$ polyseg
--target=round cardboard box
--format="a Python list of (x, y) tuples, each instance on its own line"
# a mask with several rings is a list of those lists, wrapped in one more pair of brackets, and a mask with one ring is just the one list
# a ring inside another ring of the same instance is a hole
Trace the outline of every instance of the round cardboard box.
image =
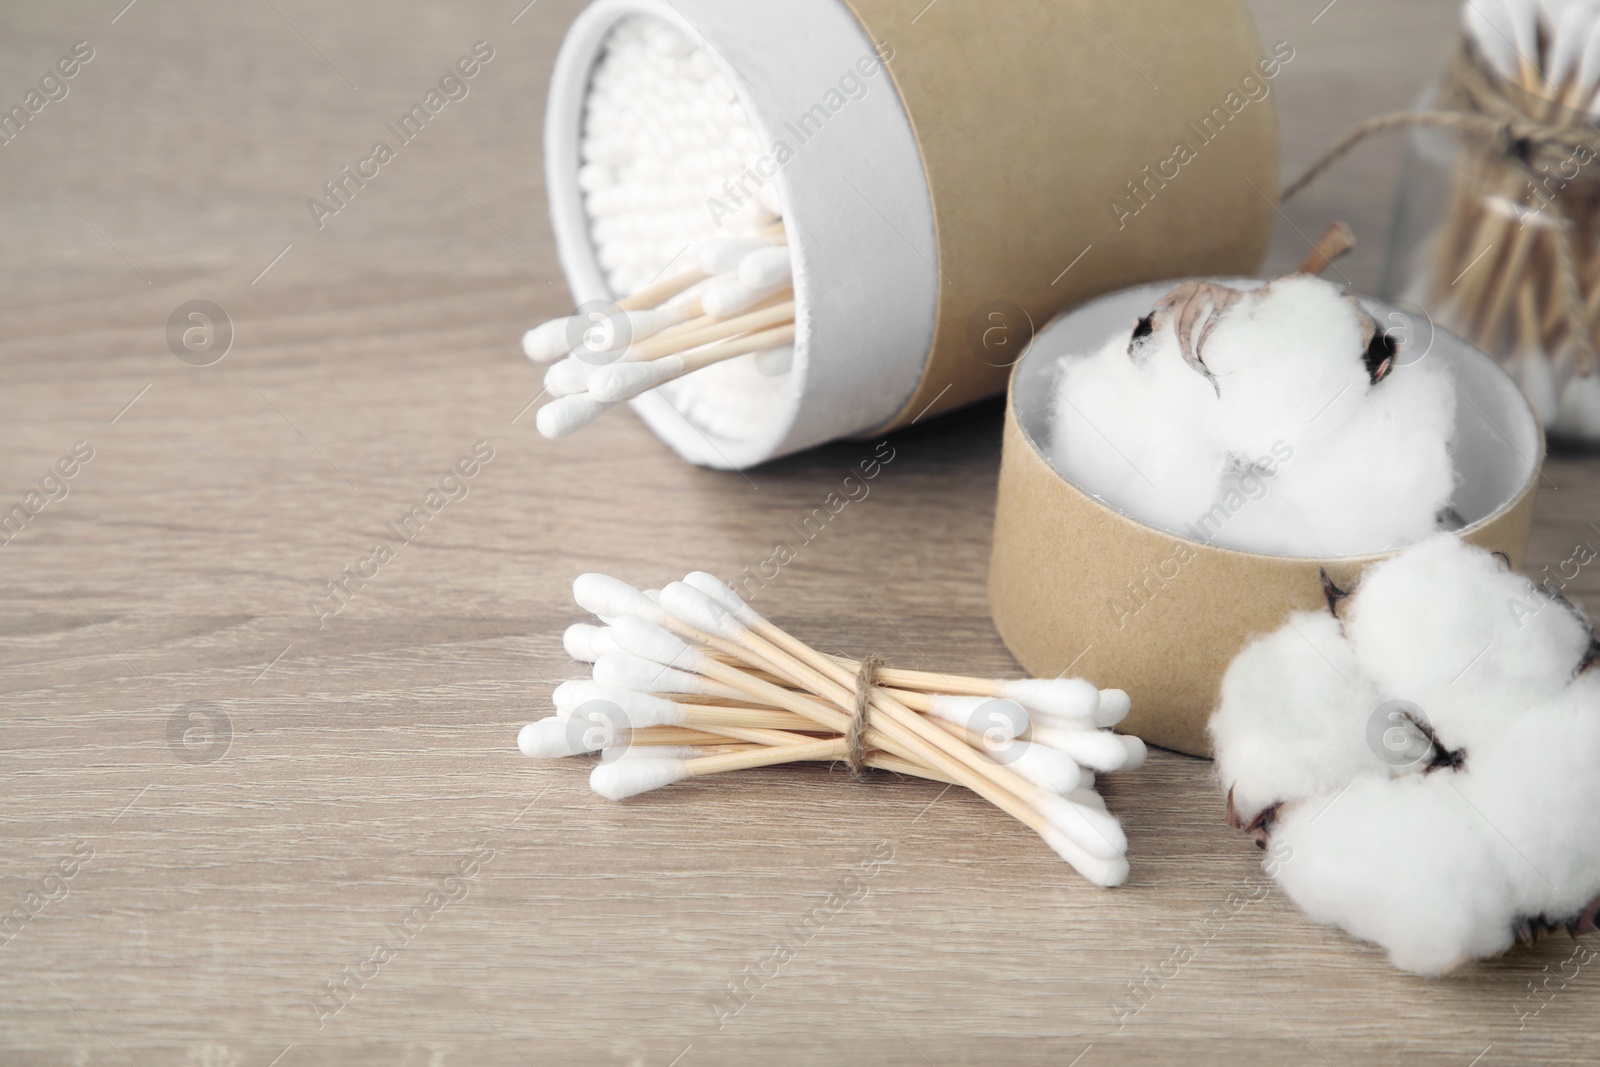
[[(1058, 359), (1091, 351), (1151, 308), (1176, 282), (1142, 285), (1102, 297), (1052, 321), (1037, 337), (1013, 370), (1007, 408), (989, 587), (994, 623), (1017, 660), (1035, 676), (1050, 677), (1065, 672), (1129, 692), (1134, 706), (1124, 728), (1149, 742), (1188, 754), (1210, 756), (1205, 728), (1228, 664), (1254, 636), (1280, 628), (1289, 612), (1324, 607), (1321, 572), (1347, 590), (1380, 555), (1320, 559), (1253, 554), (1184, 539), (1134, 520), (1073, 485), (1051, 464), (1046, 451)], [(1467, 522), (1462, 538), (1504, 554), (1517, 567), (1526, 550), (1544, 444), (1538, 422), (1515, 383), (1486, 355), (1420, 316), (1365, 298), (1363, 302), (1381, 324), (1402, 336), (1401, 359), (1444, 359), (1459, 393), (1454, 456), (1460, 480), (1451, 504)], [(1260, 283), (1223, 278), (1235, 286)]]

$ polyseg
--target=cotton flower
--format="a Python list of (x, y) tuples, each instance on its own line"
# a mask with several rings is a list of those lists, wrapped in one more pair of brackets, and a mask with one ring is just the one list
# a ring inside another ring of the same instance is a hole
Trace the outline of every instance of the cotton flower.
[(1058, 374), (1049, 452), (1061, 470), (1081, 488), (1140, 521), (1195, 540), (1281, 555), (1336, 556), (1383, 552), (1436, 532), (1456, 484), (1449, 448), (1454, 429), (1455, 391), (1441, 360), (1398, 361), (1398, 345), (1354, 299), (1319, 278), (1297, 273), (1248, 291), (1208, 282), (1186, 282), (1173, 289), (1148, 315), (1092, 352), (1063, 358)]
[(1600, 689), (1600, 649), (1582, 612), (1506, 568), (1501, 558), (1440, 533), (1370, 567), (1349, 596), (1327, 585), (1329, 610), (1293, 614), (1280, 630), (1255, 640), (1230, 664), (1210, 730), (1230, 820), (1285, 857), (1268, 872), (1306, 914), (1383, 947), (1396, 967), (1419, 974), (1438, 975), (1471, 958), (1491, 956), (1546, 929), (1592, 931), (1600, 891)]

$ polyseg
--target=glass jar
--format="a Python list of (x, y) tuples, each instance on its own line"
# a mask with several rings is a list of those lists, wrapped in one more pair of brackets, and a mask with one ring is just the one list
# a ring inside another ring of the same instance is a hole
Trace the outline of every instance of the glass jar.
[[(1420, 308), (1437, 324), (1460, 335), (1497, 359), (1523, 389), (1553, 443), (1600, 446), (1600, 380), (1593, 347), (1577, 340), (1578, 323), (1600, 344), (1600, 165), (1587, 115), (1499, 78), (1465, 42), (1456, 61), (1419, 103), (1419, 111), (1486, 115), (1497, 122), (1511, 121), (1574, 130), (1571, 144), (1533, 143), (1503, 134), (1491, 137), (1419, 125), (1410, 134), (1381, 292), (1390, 302)], [(1570, 239), (1578, 290), (1583, 302), (1581, 318), (1572, 314), (1559, 244), (1564, 226)]]

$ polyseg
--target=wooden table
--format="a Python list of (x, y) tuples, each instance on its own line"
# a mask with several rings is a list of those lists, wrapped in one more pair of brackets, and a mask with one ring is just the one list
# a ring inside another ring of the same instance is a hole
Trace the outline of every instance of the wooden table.
[[(1424, 1064), (1593, 1063), (1600, 978), (1586, 968), (1547, 1004), (1529, 991), (1573, 952), (1559, 939), (1433, 983), (1395, 973), (1377, 951), (1310, 923), (1264, 885), (1252, 844), (1225, 828), (1206, 762), (1161, 753), (1105, 790), (1128, 827), (1135, 867), (1123, 891), (1090, 888), (1021, 829), (963, 791), (815, 768), (747, 773), (613, 806), (587, 792), (584, 767), (520, 758), (515, 730), (543, 713), (551, 684), (578, 673), (559, 647), (574, 574), (599, 568), (647, 585), (699, 568), (731, 574), (762, 559), (843, 476), (866, 446), (843, 443), (741, 475), (687, 468), (628, 416), (554, 445), (537, 437), (527, 405), (539, 390), (516, 336), (567, 303), (544, 212), (538, 139), (547, 69), (576, 0), (341, 5), (101, 0), (40, 4), (6, 3), (0, 102), (8, 107), (80, 39), (95, 55), (12, 143), (1, 146), (0, 504), (9, 510), (80, 440), (94, 456), (0, 553), (3, 592), (0, 909), (34, 909), (0, 945), (0, 1059), (9, 1064), (695, 1064), (751, 1062)], [(1000, 428), (994, 403), (895, 436), (896, 461), (763, 594), (772, 614), (815, 641), (978, 673), (1016, 670), (987, 618), (984, 584)], [(1449, 48), (1453, 3), (1255, 0), (1266, 40), (1291, 40), (1297, 56), (1276, 83), (1289, 173), (1363, 116), (1408, 104)], [(1400, 153), (1394, 138), (1368, 146), (1286, 211), (1271, 264), (1291, 265), (1328, 217), (1347, 217), (1366, 241), (1344, 268), (1359, 287), (1375, 287)], [(320, 229), (305, 205), (479, 39), (495, 49), (463, 99), (452, 103)], [(1597, 537), (1594, 461), (1552, 459), (1540, 505), (1532, 565), (1553, 564)], [(480, 441), (493, 459), (331, 617), (317, 599)], [(194, 367), (168, 351), (168, 316), (195, 299), (222, 306), (235, 335), (221, 362)], [(1120, 1026), (1114, 1010), (1133, 982), (1153, 992)], [(864, 892), (823, 904), (865, 862)], [(734, 981), (749, 989), (737, 1014), (714, 1008)], [(317, 1008), (335, 981), (353, 998), (336, 1014)], [(1600, 587), (1587, 569), (1570, 589), (1594, 607)]]

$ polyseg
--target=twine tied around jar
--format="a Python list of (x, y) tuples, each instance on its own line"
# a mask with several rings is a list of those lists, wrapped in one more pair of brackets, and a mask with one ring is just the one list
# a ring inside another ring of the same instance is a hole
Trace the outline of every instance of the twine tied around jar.
[[(1441, 130), (1481, 144), (1484, 158), (1504, 165), (1518, 173), (1518, 187), (1500, 191), (1520, 204), (1523, 179), (1535, 184), (1552, 167), (1575, 162), (1581, 167), (1600, 160), (1600, 130), (1585, 120), (1582, 112), (1508, 82), (1493, 72), (1470, 43), (1464, 40), (1442, 85), (1440, 109), (1396, 112), (1368, 119), (1331, 147), (1281, 193), (1281, 203), (1290, 200), (1370, 136), (1394, 129), (1425, 127)], [(1479, 232), (1489, 228), (1498, 243), (1512, 226), (1518, 227), (1499, 282), (1484, 304), (1478, 340), (1483, 347), (1491, 346), (1528, 260), (1531, 239), (1527, 231), (1527, 215), (1537, 215), (1546, 206), (1554, 208), (1555, 281), (1582, 377), (1596, 373), (1597, 353), (1591, 322), (1600, 308), (1600, 284), (1586, 301), (1572, 238), (1579, 222), (1557, 199), (1577, 175), (1556, 177), (1562, 187), (1548, 197), (1535, 194), (1537, 202), (1517, 218), (1479, 222)]]

